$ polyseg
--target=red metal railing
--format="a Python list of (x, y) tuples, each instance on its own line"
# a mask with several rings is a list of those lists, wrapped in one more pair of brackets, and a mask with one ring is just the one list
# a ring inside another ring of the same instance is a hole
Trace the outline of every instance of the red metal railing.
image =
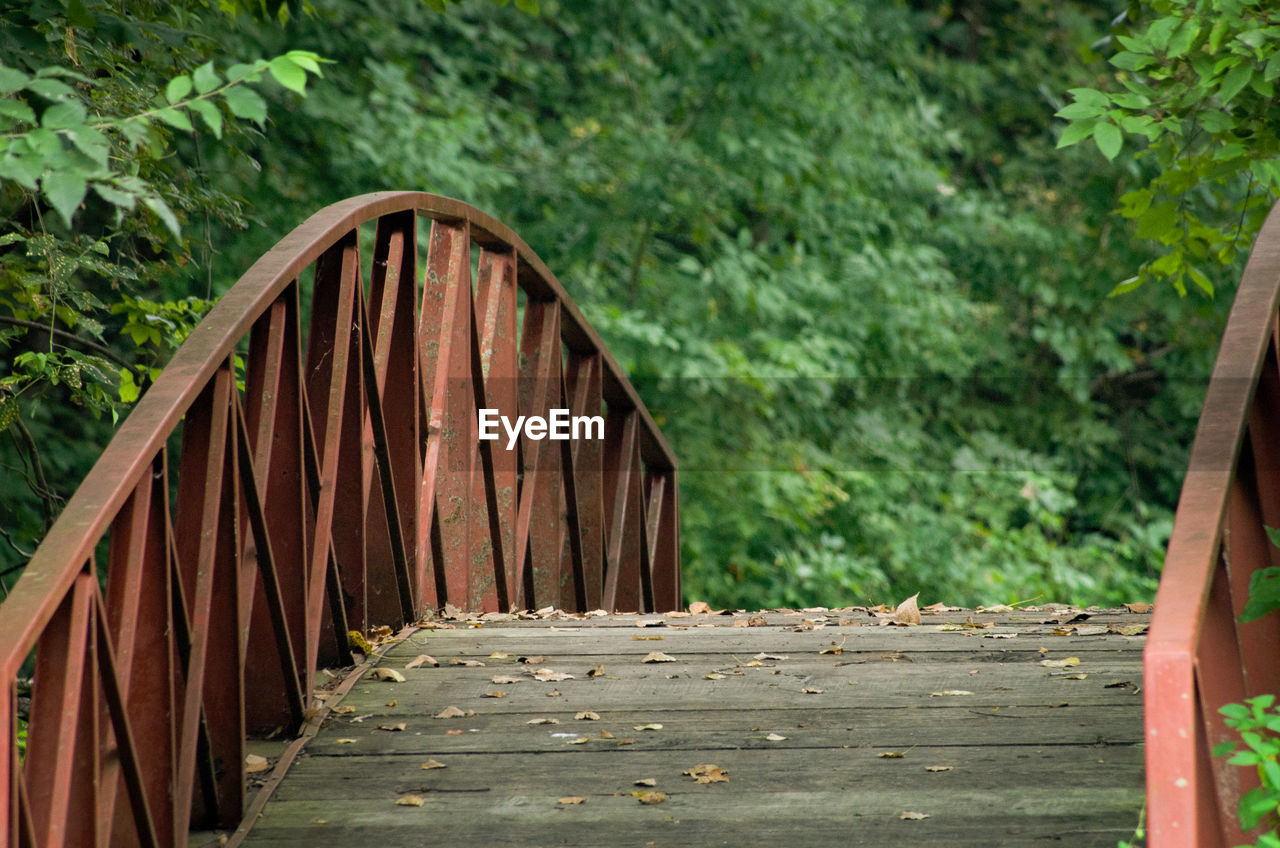
[(1280, 563), (1280, 550), (1269, 543), (1264, 527), (1280, 527), (1280, 326), (1277, 322), (1277, 301), (1280, 294), (1280, 211), (1273, 210), (1257, 239), (1231, 311), (1200, 418), (1170, 540), (1144, 657), (1149, 844), (1154, 848), (1233, 846), (1244, 843), (1236, 812), (1239, 797), (1258, 782), (1254, 772), (1211, 756), (1211, 747), (1232, 737), (1218, 711), (1222, 705), (1263, 693), (1280, 694), (1280, 615), (1272, 614), (1244, 625), (1238, 622), (1253, 572)]
[[(7, 702), (0, 714), (0, 832), (12, 846), (184, 845), (189, 827), (235, 826), (243, 812), (245, 730), (302, 725), (319, 663), (342, 663), (349, 627), (412, 622), (426, 607), (671, 609), (680, 605), (676, 459), (619, 367), (542, 261), (504, 225), (461, 202), (422, 193), (380, 193), (353, 198), (319, 211), (261, 258), (205, 318), (136, 407), (65, 509), (0, 609)], [(514, 418), (560, 408), (605, 417), (603, 440), (521, 440), (514, 450), (477, 437), (477, 410), (482, 406)], [(17, 678), (35, 653), (26, 756), (17, 755)], [(372, 270), (362, 274), (359, 226), (374, 221)], [(418, 287), (418, 221), (431, 222), (423, 283)], [(104, 595), (95, 563), (106, 550)], [(314, 286), (305, 294), (300, 279), (313, 266)], [(181, 448), (174, 462), (169, 443), (180, 430)]]

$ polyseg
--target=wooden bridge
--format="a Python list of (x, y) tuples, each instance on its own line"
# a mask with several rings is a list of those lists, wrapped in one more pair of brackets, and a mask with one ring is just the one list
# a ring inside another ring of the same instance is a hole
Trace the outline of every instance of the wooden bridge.
[[(1113, 845), (1137, 826), (1145, 784), (1151, 846), (1238, 845), (1234, 803), (1257, 777), (1208, 754), (1226, 735), (1217, 706), (1280, 688), (1277, 617), (1237, 624), (1251, 575), (1274, 560), (1263, 526), (1280, 526), (1280, 371), (1277, 367), (1280, 217), (1267, 222), (1236, 299), (1201, 420), (1149, 635), (1146, 612), (1042, 608), (998, 611), (846, 609), (717, 614), (681, 609), (676, 460), (636, 392), (551, 272), (510, 229), (463, 203), (417, 192), (359, 196), (318, 212), (257, 262), (199, 326), (127, 419), (0, 607), (0, 636), (9, 695), (0, 716), (0, 832), (11, 846), (194, 845), (313, 845), (884, 844), (899, 843)], [(599, 416), (603, 439), (549, 439), (545, 424), (506, 444), (479, 437), (479, 410), (509, 417)]]

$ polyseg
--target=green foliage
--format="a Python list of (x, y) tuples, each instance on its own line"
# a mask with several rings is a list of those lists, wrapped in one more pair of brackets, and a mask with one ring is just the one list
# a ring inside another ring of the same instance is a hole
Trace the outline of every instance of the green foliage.
[(9, 576), (35, 545), (107, 436), (108, 429), (140, 394), (212, 302), (186, 292), (195, 263), (187, 224), (202, 220), (206, 234), (216, 220), (232, 227), (243, 222), (235, 195), (212, 190), (199, 165), (202, 143), (232, 147), (251, 127), (264, 128), (268, 110), (260, 93), (269, 77), (287, 91), (305, 94), (307, 79), (320, 76), (320, 57), (307, 50), (285, 50), (272, 59), (222, 66), (205, 55), (214, 43), (183, 28), (198, 23), (204, 5), (119, 7), (102, 1), (0, 7), (0, 220), (0, 434), (0, 472), (10, 483), (0, 513), (0, 567)]
[(1139, 23), (1126, 18), (1113, 30), (1113, 51), (1108, 61), (1116, 70), (1102, 86), (1071, 88), (1073, 102), (1056, 113), (1069, 122), (1058, 139), (1060, 148), (1092, 139), (1106, 159), (1115, 160), (1128, 140), (1141, 173), (1140, 184), (1120, 196), (1116, 211), (1134, 223), (1136, 236), (1159, 244), (1160, 255), (1143, 263), (1137, 275), (1117, 285), (1113, 294), (1131, 291), (1151, 279), (1168, 280), (1181, 295), (1190, 283), (1211, 297), (1218, 266), (1235, 267), (1238, 253), (1247, 250), (1280, 188), (1280, 121), (1272, 107), (1280, 64), (1280, 12), (1268, 5), (1247, 0), (1143, 0)]
[(1262, 695), (1247, 700), (1242, 704), (1227, 704), (1220, 709), (1227, 725), (1238, 732), (1244, 747), (1232, 740), (1214, 746), (1213, 756), (1231, 755), (1228, 764), (1256, 768), (1261, 785), (1246, 792), (1239, 800), (1238, 814), (1242, 830), (1247, 831), (1260, 827), (1265, 829), (1254, 844), (1260, 848), (1280, 848), (1280, 818), (1276, 815), (1280, 806), (1280, 712), (1273, 707), (1277, 698), (1273, 695)]
[[(1245, 623), (1253, 621), (1280, 608), (1280, 567), (1271, 566), (1257, 570), (1251, 575), (1247, 602), (1239, 617), (1240, 622)], [(1273, 545), (1280, 546), (1280, 529), (1265, 527), (1269, 539)]]

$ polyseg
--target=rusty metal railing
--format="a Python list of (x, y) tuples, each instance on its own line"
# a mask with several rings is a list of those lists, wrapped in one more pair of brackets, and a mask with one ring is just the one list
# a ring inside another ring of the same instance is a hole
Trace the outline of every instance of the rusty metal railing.
[[(668, 610), (680, 605), (676, 459), (622, 371), (543, 262), (507, 227), (464, 203), (423, 193), (381, 193), (352, 198), (318, 212), (262, 257), (210, 312), (134, 409), (52, 528), (0, 610), (6, 703), (0, 714), (0, 833), (11, 846), (184, 845), (189, 828), (236, 826), (244, 806), (245, 731), (302, 724), (319, 663), (341, 663), (349, 627), (412, 622), (428, 607)], [(484, 406), (512, 418), (560, 409), (603, 418), (603, 438), (555, 441), (524, 436), (515, 445), (478, 439), (477, 411)], [(27, 749), (20, 759), (16, 741), (19, 675), (35, 654)], [(375, 226), (370, 274), (362, 274), (360, 224)], [(423, 285), (419, 288), (418, 222), (430, 223)], [(314, 285), (303, 291), (304, 272), (314, 268)], [(105, 594), (97, 572), (105, 550)]]
[(1238, 799), (1258, 782), (1256, 773), (1211, 756), (1211, 747), (1232, 737), (1218, 710), (1222, 705), (1263, 693), (1280, 694), (1280, 614), (1272, 614), (1243, 625), (1237, 619), (1247, 600), (1250, 577), (1258, 569), (1280, 564), (1280, 550), (1269, 543), (1264, 527), (1280, 527), (1280, 326), (1277, 322), (1277, 303), (1280, 292), (1280, 211), (1273, 210), (1258, 237), (1231, 310), (1199, 422), (1169, 544), (1144, 657), (1148, 829), (1151, 848), (1228, 848), (1245, 842), (1237, 817)]

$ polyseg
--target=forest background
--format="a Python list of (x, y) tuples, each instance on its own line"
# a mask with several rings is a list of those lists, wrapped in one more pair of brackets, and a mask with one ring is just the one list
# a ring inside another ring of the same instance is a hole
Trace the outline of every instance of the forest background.
[[(368, 190), (421, 189), (460, 198), (510, 224), (551, 266), (625, 368), (680, 458), (685, 597), (742, 607), (894, 601), (922, 589), (928, 601), (981, 605), (1029, 599), (1108, 605), (1152, 597), (1199, 407), (1245, 253), (1230, 246), (1184, 277), (1155, 265), (1171, 254), (1131, 226), (1154, 227), (1132, 199), (1171, 167), (1134, 135), (1159, 143), (1139, 105), (1079, 93), (1120, 90), (1117, 51), (1164, 56), (1183, 28), (1171, 26), (1157, 52), (1131, 51), (1154, 15), (1192, 15), (1185, 3), (1130, 4), (1073, 0), (802, 0), (575, 2), (341, 2), (32, 0), (0, 3), (0, 567), (9, 585), (121, 418), (200, 315), (267, 248), (320, 206)], [(1221, 211), (1265, 209), (1271, 195), (1248, 186), (1186, 196)], [(1231, 95), (1264, 97), (1261, 71)], [(1208, 51), (1209, 28), (1196, 26), (1186, 50)], [(1107, 297), (1137, 273), (1140, 290)], [(1219, 100), (1232, 65), (1214, 70)]]

